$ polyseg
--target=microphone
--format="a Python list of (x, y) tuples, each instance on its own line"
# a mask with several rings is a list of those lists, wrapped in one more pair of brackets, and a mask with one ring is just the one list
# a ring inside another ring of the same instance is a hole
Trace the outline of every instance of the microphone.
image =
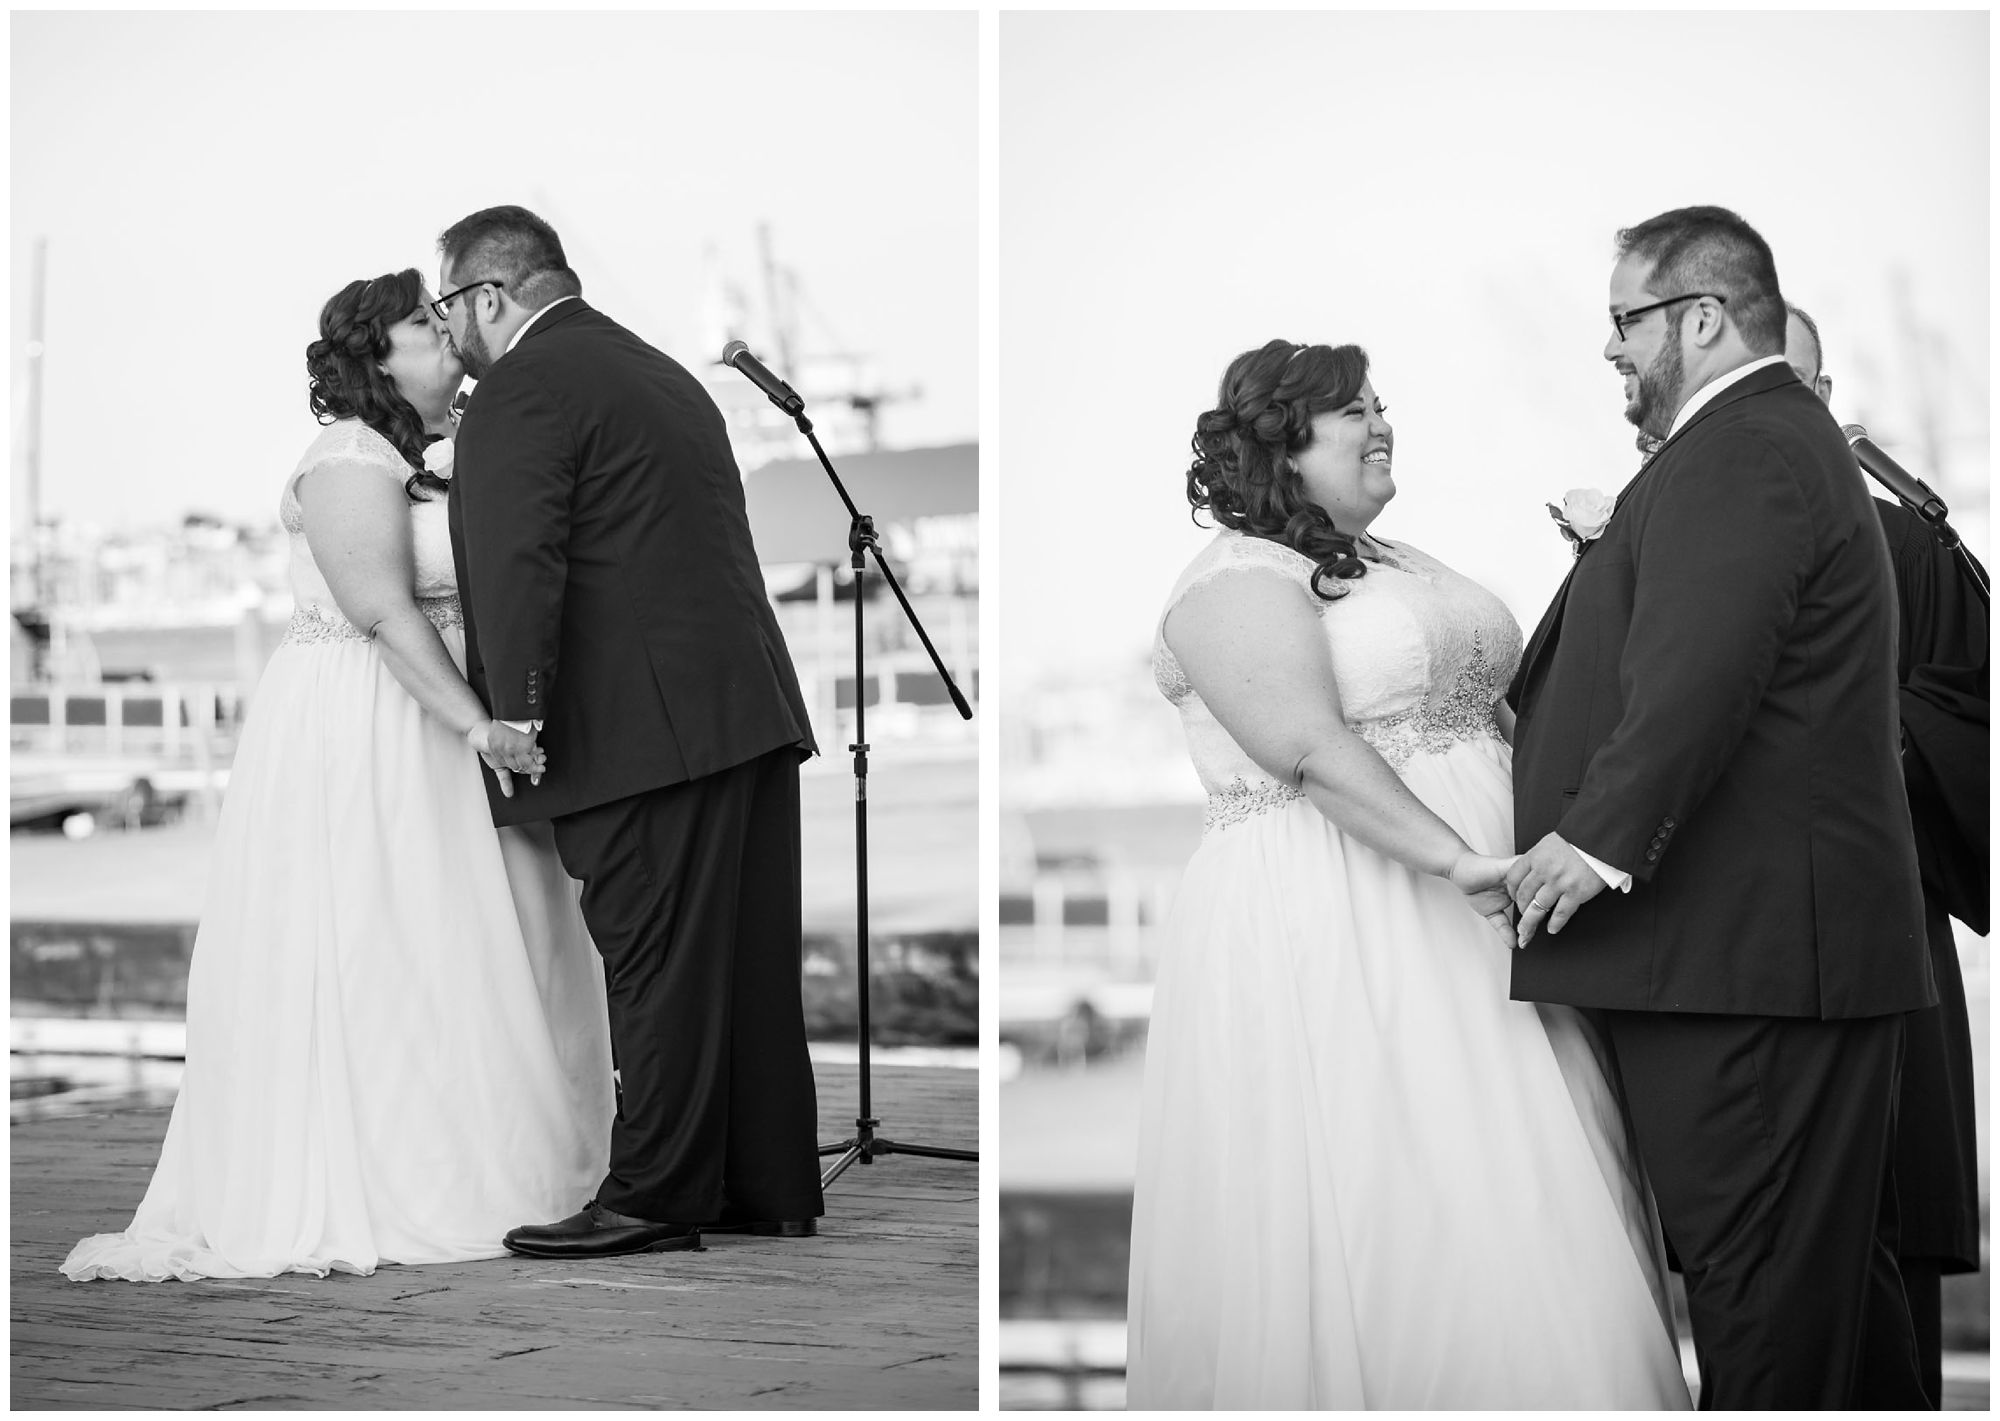
[(1947, 548), (1956, 547), (1959, 540), (1957, 534), (1946, 521), (1949, 510), (1940, 498), (1920, 479), (1902, 468), (1870, 439), (1865, 428), (1857, 424), (1847, 424), (1840, 427), (1860, 467), (1934, 527)]
[(804, 408), (804, 401), (788, 384), (765, 366), (750, 352), (746, 342), (734, 339), (726, 345), (721, 356), (721, 363), (734, 367), (762, 391), (779, 408), (788, 415), (799, 416)]

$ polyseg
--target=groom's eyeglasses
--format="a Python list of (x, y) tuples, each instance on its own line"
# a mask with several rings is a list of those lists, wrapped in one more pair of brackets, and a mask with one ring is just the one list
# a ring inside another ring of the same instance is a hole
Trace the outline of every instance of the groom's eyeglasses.
[(1627, 325), (1642, 316), (1686, 300), (1712, 299), (1721, 304), (1726, 304), (1726, 297), (1715, 293), (1687, 293), (1620, 313), (1610, 312), (1610, 319), (1620, 341), (1627, 339)]
[(491, 285), (497, 288), (505, 289), (503, 281), (489, 279), (472, 282), (453, 291), (429, 303), (440, 323), (448, 318), (448, 308), (458, 297), (483, 285)]

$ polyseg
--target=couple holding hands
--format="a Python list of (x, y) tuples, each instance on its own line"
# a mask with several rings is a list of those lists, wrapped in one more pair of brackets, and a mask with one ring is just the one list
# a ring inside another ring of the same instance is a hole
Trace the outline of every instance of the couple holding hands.
[(1667, 212), (1619, 234), (1603, 356), (1624, 377), (1625, 415), (1657, 450), (1605, 511), (1569, 520), (1576, 562), (1524, 649), (1516, 623), (1490, 592), (1371, 526), (1393, 495), (1393, 435), (1360, 349), (1274, 342), (1234, 360), (1196, 430), (1186, 496), (1223, 529), (1181, 576), (1158, 626), (1155, 680), (1180, 711), (1210, 812), (1168, 925), (1148, 1043), (1129, 1299), (1129, 1396), (1134, 1407), (1687, 1407), (1666, 1285), (1668, 1246), (1685, 1277), (1705, 1407), (1925, 1407), (1889, 1177), (1907, 1016), (1937, 1003), (1899, 747), (1897, 596), (1881, 524), (1838, 425), (1786, 361), (1787, 309), (1768, 244), (1736, 214), (1709, 206)]
[[(73, 1280), (268, 1276), (503, 1256), (575, 1257), (700, 1248), (702, 1231), (810, 1235), (821, 1212), (814, 1087), (800, 1000), (799, 762), (815, 748), (793, 666), (762, 582), (723, 418), (694, 375), (585, 303), (555, 231), (526, 209), (502, 206), (470, 215), (443, 233), (438, 298), (414, 269), (349, 284), (326, 303), (307, 356), (311, 409), (324, 425), (281, 492), (296, 612), (262, 679), (234, 761), (188, 981), (186, 1070), (154, 1177), (129, 1228), (79, 1242), (62, 1267)], [(453, 406), (467, 374), (479, 381), (460, 421)]]

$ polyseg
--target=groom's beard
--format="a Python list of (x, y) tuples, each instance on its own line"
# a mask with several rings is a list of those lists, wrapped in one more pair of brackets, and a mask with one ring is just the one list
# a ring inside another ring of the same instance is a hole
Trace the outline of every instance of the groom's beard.
[(494, 362), (490, 349), (482, 333), (474, 323), (469, 321), (464, 341), (454, 341), (466, 372), (476, 380), (484, 377)]
[(1645, 434), (1662, 440), (1666, 438), (1680, 404), (1684, 374), (1684, 364), (1676, 330), (1648, 368), (1638, 373), (1635, 393), (1625, 412), (1627, 418)]

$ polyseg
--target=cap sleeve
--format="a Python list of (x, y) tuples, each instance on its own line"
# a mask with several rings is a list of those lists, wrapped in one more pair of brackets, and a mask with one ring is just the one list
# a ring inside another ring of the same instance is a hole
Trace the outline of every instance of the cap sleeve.
[(363, 466), (403, 484), (412, 470), (392, 443), (360, 419), (342, 419), (326, 427), (311, 443), (283, 487), (279, 511), (281, 523), (292, 534), (302, 531), (302, 512), (296, 490), (305, 475), (326, 465)]

